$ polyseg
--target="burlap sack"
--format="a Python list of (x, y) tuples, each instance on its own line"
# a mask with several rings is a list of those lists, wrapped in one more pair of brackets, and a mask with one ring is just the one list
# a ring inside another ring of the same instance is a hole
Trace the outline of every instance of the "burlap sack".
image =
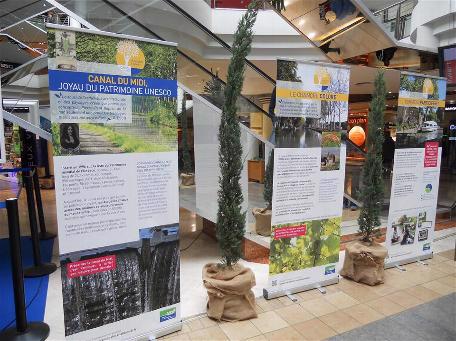
[(207, 290), (208, 296), (207, 313), (208, 317), (218, 320), (231, 321), (239, 321), (257, 317), (257, 313), (255, 309), (255, 297), (251, 288), (256, 284), (254, 274), (252, 270), (241, 265), (237, 264), (231, 268), (226, 268), (214, 263), (210, 263), (205, 265), (202, 272), (203, 284)]
[(270, 236), (271, 234), (271, 221), (272, 211), (268, 209), (260, 208), (253, 208), (252, 212), (255, 218), (255, 230), (257, 234), (264, 236)]
[(185, 186), (191, 186), (195, 184), (194, 178), (194, 174), (191, 174), (181, 173), (181, 184)]
[(345, 252), (345, 258), (343, 267), (340, 273), (342, 276), (350, 278), (355, 281), (364, 283), (373, 286), (384, 282), (384, 260), (388, 254), (387, 249), (383, 246), (375, 242), (370, 245), (360, 241), (356, 241), (347, 245)]

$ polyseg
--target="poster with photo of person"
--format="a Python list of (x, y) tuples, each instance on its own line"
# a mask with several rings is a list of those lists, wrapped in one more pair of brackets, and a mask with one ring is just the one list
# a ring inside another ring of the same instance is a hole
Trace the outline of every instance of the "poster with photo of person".
[(277, 61), (277, 77), (275, 116), (273, 132), (273, 139), (275, 143), (274, 160), (272, 215), (272, 231), (270, 245), (269, 282), (264, 295), (269, 298), (336, 283), (338, 279), (335, 269), (339, 256), (344, 186), (350, 69), (343, 65), (281, 59)]
[(435, 227), (442, 150), (441, 141), (443, 134), (442, 122), (445, 108), (446, 86), (446, 80), (442, 78), (405, 72), (401, 72), (396, 127), (396, 148), (394, 154), (393, 173), (387, 229), (386, 244), (389, 256), (385, 261), (386, 267), (390, 267), (432, 257), (432, 240)]
[(122, 340), (153, 337), (178, 330), (181, 326), (180, 309), (180, 273), (178, 186), (176, 44), (149, 39), (53, 25), (48, 25), (49, 56), (48, 60), (49, 74), (51, 132), (53, 137), (56, 201), (66, 340), (92, 340), (111, 339)]

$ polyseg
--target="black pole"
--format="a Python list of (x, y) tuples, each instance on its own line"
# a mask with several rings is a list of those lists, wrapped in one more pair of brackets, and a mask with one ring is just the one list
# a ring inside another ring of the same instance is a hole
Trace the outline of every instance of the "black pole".
[(37, 172), (37, 168), (35, 168), (33, 174), (33, 183), (34, 189), (37, 208), (38, 217), (40, 229), (39, 239), (44, 240), (51, 239), (56, 237), (56, 235), (47, 231), (45, 222), (44, 213), (41, 194), (38, 174)]
[(7, 216), (8, 220), (9, 238), (10, 246), (11, 264), (13, 272), (12, 277), (13, 281), (14, 299), (16, 315), (16, 327), (18, 332), (23, 332), (27, 329), (27, 325), (25, 301), (24, 284), (22, 263), (21, 254), (21, 246), (19, 224), (19, 219), (17, 199), (8, 199), (6, 202)]
[(0, 333), (0, 340), (5, 341), (45, 341), (49, 335), (49, 327), (46, 323), (40, 322), (35, 322), (27, 323), (24, 287), (23, 271), (22, 267), (20, 234), (17, 198), (6, 199), (6, 205), (8, 220), (9, 237), (12, 274), (16, 321), (16, 326), (7, 329)]
[(32, 182), (32, 176), (29, 174), (25, 174), (23, 177), (25, 186), (28, 210), (30, 229), (31, 233), (32, 245), (34, 260), (34, 266), (25, 269), (24, 271), (25, 277), (38, 277), (50, 274), (56, 270), (56, 265), (52, 263), (42, 263), (38, 229), (37, 224)]

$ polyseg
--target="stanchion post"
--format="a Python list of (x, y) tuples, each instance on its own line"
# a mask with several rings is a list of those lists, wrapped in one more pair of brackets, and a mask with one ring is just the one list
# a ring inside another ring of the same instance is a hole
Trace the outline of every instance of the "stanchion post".
[(31, 183), (32, 179), (30, 175), (26, 174), (24, 177), (24, 182), (25, 184), (27, 203), (29, 220), (33, 251), (34, 261), (35, 266), (39, 266), (42, 263), (40, 247), (36, 216), (35, 205), (33, 194), (33, 188)]
[(14, 297), (16, 322), (16, 326), (7, 329), (0, 333), (0, 340), (5, 341), (45, 341), (49, 335), (50, 330), (48, 325), (43, 322), (35, 322), (27, 323), (25, 299), (23, 272), (21, 254), (21, 246), (19, 220), (17, 198), (13, 198), (6, 200), (6, 205), (8, 220), (11, 262)]
[(6, 205), (8, 222), (9, 236), (12, 273), (14, 296), (16, 319), (16, 328), (18, 332), (23, 332), (27, 329), (27, 325), (25, 301), (24, 284), (22, 263), (21, 254), (21, 247), (19, 223), (19, 219), (17, 199), (15, 198), (6, 200)]
[(33, 172), (33, 184), (35, 195), (37, 209), (40, 232), (39, 237), (42, 241), (43, 240), (51, 239), (56, 237), (56, 235), (49, 232), (47, 232), (44, 215), (41, 193), (38, 174), (37, 172), (37, 168), (35, 168)]
[(42, 260), (40, 246), (39, 236), (36, 217), (35, 204), (33, 192), (32, 180), (32, 176), (29, 175), (31, 174), (27, 174), (23, 177), (24, 179), (28, 210), (29, 219), (32, 243), (33, 254), (34, 258), (34, 266), (25, 269), (24, 271), (25, 277), (38, 277), (50, 274), (56, 270), (56, 265), (52, 263), (43, 263)]

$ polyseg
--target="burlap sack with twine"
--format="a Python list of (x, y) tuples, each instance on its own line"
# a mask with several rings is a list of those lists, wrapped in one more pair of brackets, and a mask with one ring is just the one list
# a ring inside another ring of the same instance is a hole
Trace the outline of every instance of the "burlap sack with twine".
[(347, 245), (345, 252), (345, 258), (343, 267), (340, 273), (342, 276), (350, 278), (355, 281), (367, 284), (373, 286), (384, 282), (384, 260), (388, 254), (387, 249), (383, 246), (375, 242), (370, 245), (360, 241), (356, 241)]
[(255, 309), (255, 297), (251, 289), (256, 283), (254, 274), (252, 270), (239, 264), (234, 265), (232, 268), (223, 268), (219, 265), (215, 263), (210, 263), (205, 265), (202, 272), (203, 284), (207, 290), (208, 296), (207, 313), (208, 317), (218, 320), (231, 321), (239, 321), (257, 317), (257, 313)]
[(262, 208), (253, 208), (252, 212), (255, 218), (255, 230), (257, 234), (264, 236), (270, 236), (271, 234), (271, 221), (272, 211), (268, 209)]
[(190, 174), (182, 173), (181, 176), (181, 184), (185, 186), (191, 186), (195, 184), (194, 178), (194, 174)]

